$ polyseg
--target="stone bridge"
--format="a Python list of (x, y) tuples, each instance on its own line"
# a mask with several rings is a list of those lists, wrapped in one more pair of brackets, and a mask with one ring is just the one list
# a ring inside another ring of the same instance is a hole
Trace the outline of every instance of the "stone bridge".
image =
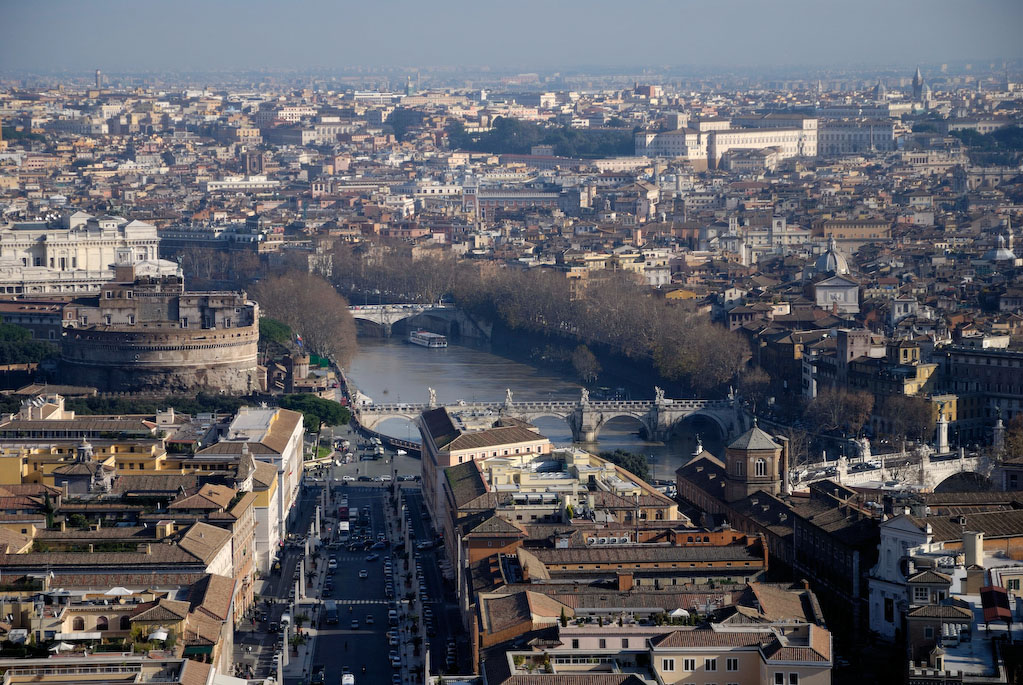
[(407, 403), (369, 404), (356, 407), (355, 412), (360, 424), (372, 429), (381, 422), (393, 418), (402, 418), (414, 422), (424, 410), (445, 406), (452, 414), (463, 413), (511, 417), (532, 423), (540, 418), (553, 417), (565, 420), (572, 430), (573, 440), (577, 442), (596, 442), (600, 430), (607, 422), (620, 417), (629, 417), (637, 420), (651, 439), (666, 441), (681, 423), (692, 418), (701, 417), (715, 424), (724, 438), (739, 434), (748, 428), (750, 421), (736, 400), (666, 399), (658, 388), (658, 398), (654, 400), (630, 401), (590, 401), (585, 395), (578, 401), (541, 401), (513, 402), (510, 397), (504, 402), (459, 402), (452, 404), (411, 404)]
[(385, 336), (391, 336), (392, 327), (400, 322), (417, 317), (423, 317), (420, 324), (427, 330), (449, 336), (455, 335), (475, 338), (490, 339), (490, 331), (487, 326), (475, 321), (455, 306), (443, 304), (388, 304), (384, 305), (353, 305), (348, 308), (355, 320), (372, 323), (381, 328)]
[[(958, 453), (936, 455), (924, 450), (913, 452), (876, 455), (849, 459), (844, 457), (826, 462), (818, 462), (801, 465), (796, 485), (829, 478), (848, 486), (856, 486), (879, 481), (883, 482), (894, 481), (920, 486), (926, 490), (932, 491), (945, 480), (962, 473), (972, 473), (989, 479), (992, 475), (996, 464), (986, 455), (967, 455), (962, 450)], [(874, 468), (857, 467), (860, 464), (873, 464)]]

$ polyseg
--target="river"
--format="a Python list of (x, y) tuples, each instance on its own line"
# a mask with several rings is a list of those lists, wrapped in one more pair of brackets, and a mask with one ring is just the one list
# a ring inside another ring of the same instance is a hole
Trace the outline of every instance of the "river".
[[(439, 403), (453, 403), (459, 400), (504, 402), (506, 389), (511, 389), (515, 401), (543, 400), (572, 401), (579, 399), (581, 386), (572, 378), (491, 353), (485, 348), (452, 344), (443, 349), (429, 349), (409, 344), (397, 337), (385, 339), (360, 337), (358, 351), (348, 370), (348, 377), (360, 391), (378, 402), (427, 403), (429, 387), (435, 388)], [(609, 421), (600, 431), (597, 444), (582, 446), (592, 451), (607, 451), (618, 449), (648, 455), (654, 479), (673, 479), (674, 470), (689, 459), (695, 447), (696, 435), (682, 428), (668, 443), (644, 441), (638, 434), (640, 423), (625, 417)], [(537, 428), (556, 445), (571, 445), (572, 431), (564, 421), (550, 417), (536, 421)], [(391, 419), (380, 424), (376, 429), (382, 433), (404, 439), (419, 440), (418, 430), (404, 419)], [(723, 454), (721, 438), (709, 431), (700, 436), (706, 448), (717, 454)]]

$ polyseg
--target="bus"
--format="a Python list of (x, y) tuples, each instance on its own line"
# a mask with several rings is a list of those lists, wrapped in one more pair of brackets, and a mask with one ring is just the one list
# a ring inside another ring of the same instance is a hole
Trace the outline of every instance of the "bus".
[(331, 600), (324, 601), (325, 621), (326, 625), (336, 625), (339, 621), (337, 605), (335, 601)]

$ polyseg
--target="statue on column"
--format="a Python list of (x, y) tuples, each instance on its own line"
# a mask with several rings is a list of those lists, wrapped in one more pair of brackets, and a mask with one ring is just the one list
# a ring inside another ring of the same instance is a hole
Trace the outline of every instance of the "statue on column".
[(511, 390), (510, 389), (506, 389), (506, 395), (505, 404), (507, 405), (511, 405), (513, 401), (513, 394)]
[(659, 405), (664, 403), (665, 397), (665, 393), (663, 389), (658, 386), (654, 386), (655, 394), (655, 404)]
[(581, 394), (580, 403), (584, 405), (589, 404), (589, 391), (585, 388), (581, 388)]
[(433, 387), (428, 388), (429, 399), (428, 403), (430, 408), (435, 408), (437, 405), (437, 401), (436, 392)]

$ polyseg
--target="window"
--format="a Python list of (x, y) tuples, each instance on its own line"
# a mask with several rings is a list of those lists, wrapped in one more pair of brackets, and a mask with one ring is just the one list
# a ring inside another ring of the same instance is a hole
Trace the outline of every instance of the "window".
[(744, 462), (740, 461), (735, 461), (735, 476), (744, 476)]
[(126, 615), (120, 616), (120, 630), (125, 631), (130, 630), (130, 617)]
[(914, 601), (919, 602), (926, 602), (929, 597), (929, 593), (928, 588), (924, 587), (913, 587), (913, 593)]
[(629, 648), (629, 639), (627, 638), (622, 638), (621, 642), (621, 646), (624, 650), (625, 649)]
[(789, 685), (799, 685), (799, 673), (789, 673)]
[(85, 627), (84, 619), (81, 617), (75, 617), (72, 623), (72, 630), (77, 631), (84, 631)]
[(755, 462), (755, 476), (767, 476), (767, 464), (766, 460), (762, 459), (757, 459)]
[(709, 672), (713, 672), (717, 671), (717, 663), (716, 658), (705, 658), (705, 670)]
[(104, 616), (97, 617), (96, 626), (96, 631), (106, 631), (109, 627), (109, 623), (108, 618)]
[(574, 649), (578, 649), (579, 647), (579, 639), (572, 639), (571, 644), (572, 648)]
[(662, 671), (674, 671), (675, 663), (673, 658), (663, 658), (662, 661)]
[(1011, 591), (1019, 591), (1021, 586), (1020, 579), (1016, 578), (1017, 579), (1007, 579), (1007, 589)]
[(695, 659), (691, 658), (687, 658), (683, 660), (683, 670), (688, 671), (696, 671), (696, 663)]
[(933, 637), (934, 633), (933, 627), (929, 626), (927, 626), (924, 630), (924, 634), (925, 638), (930, 639), (934, 638)]
[(726, 671), (739, 671), (738, 659), (736, 658), (727, 658), (726, 661)]
[(774, 675), (774, 681), (775, 685), (785, 685), (784, 674), (782, 673), (776, 672)]
[(599, 643), (598, 645), (599, 649), (606, 649), (606, 639), (602, 638), (599, 639)]

